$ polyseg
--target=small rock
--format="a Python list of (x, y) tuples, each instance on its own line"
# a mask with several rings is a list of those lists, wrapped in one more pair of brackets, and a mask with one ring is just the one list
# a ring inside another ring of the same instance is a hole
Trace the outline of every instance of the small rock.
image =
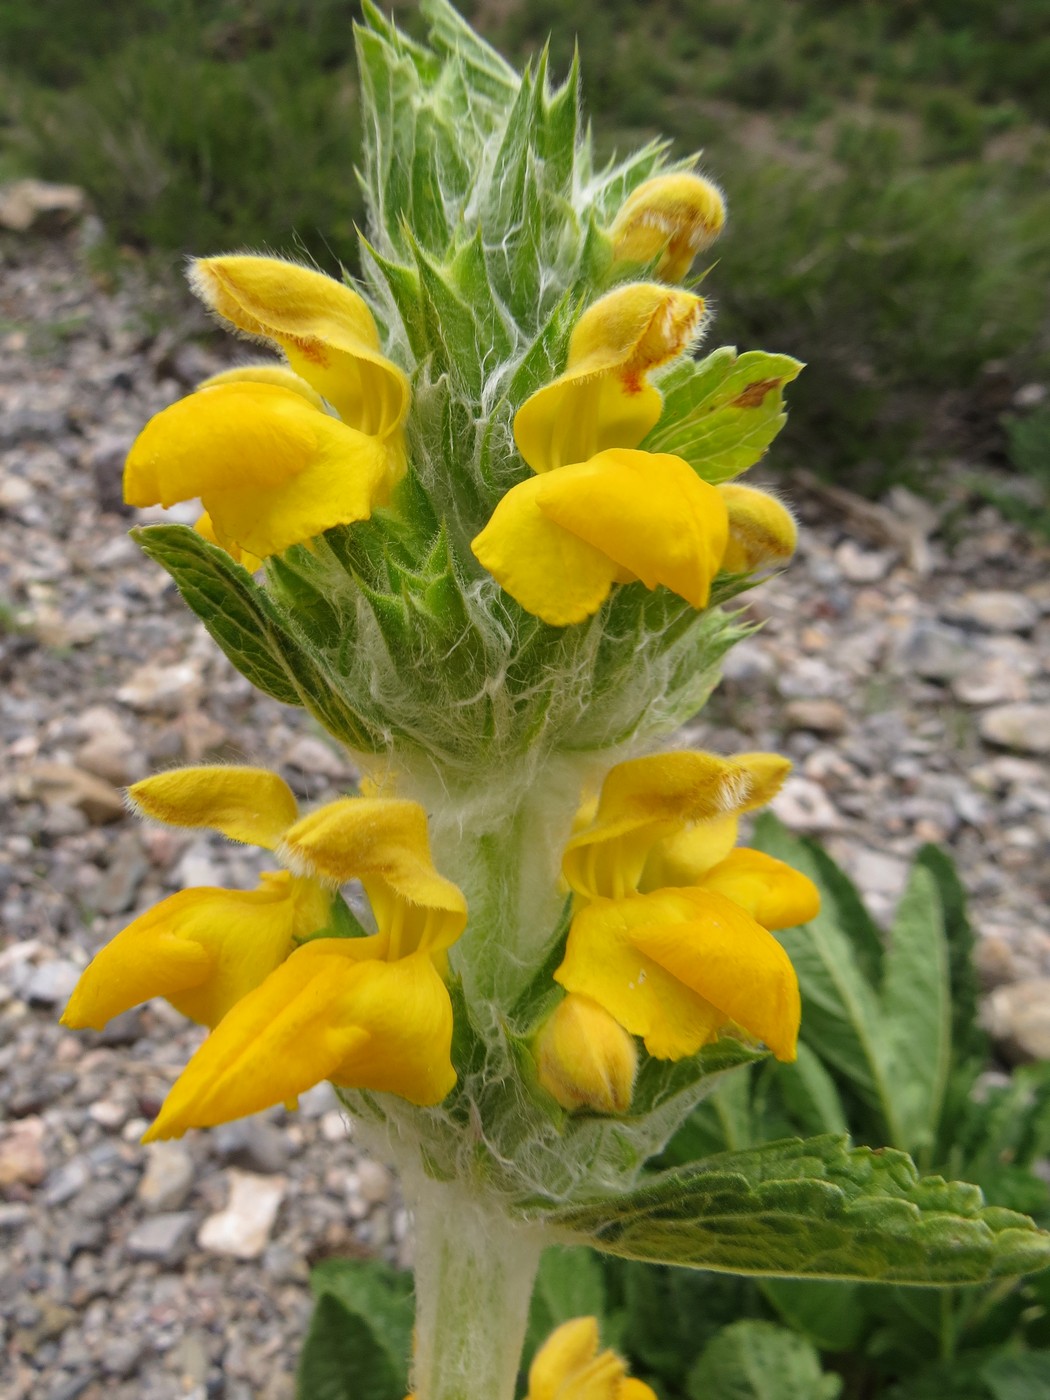
[(0, 227), (15, 232), (53, 233), (65, 229), (84, 214), (87, 204), (85, 191), (73, 185), (52, 183), (32, 178), (23, 178), (0, 185)]
[(869, 584), (883, 579), (889, 571), (895, 556), (892, 552), (864, 550), (852, 540), (846, 539), (835, 551), (835, 562), (844, 577), (851, 582), (861, 584)]
[(19, 1229), (30, 1221), (31, 1215), (29, 1206), (20, 1202), (0, 1203), (0, 1234)]
[(42, 1118), (34, 1115), (8, 1124), (0, 1141), (0, 1188), (17, 1184), (36, 1186), (43, 1180), (47, 1170), (47, 1164), (43, 1148), (45, 1125)]
[(262, 1175), (274, 1174), (283, 1170), (289, 1159), (289, 1144), (284, 1133), (261, 1117), (255, 1116), (219, 1125), (211, 1132), (210, 1147), (215, 1156), (226, 1165)]
[(886, 895), (896, 897), (902, 892), (907, 878), (907, 863), (898, 858), (878, 851), (866, 849), (859, 852), (851, 863), (853, 878), (864, 894)]
[(917, 621), (905, 632), (894, 649), (895, 668), (898, 672), (915, 675), (926, 680), (947, 682), (960, 675), (972, 662), (975, 652), (972, 641), (959, 629), (926, 621)]
[(1031, 981), (1015, 983), (998, 988), (991, 993), (985, 1006), (984, 1019), (990, 1034), (1001, 1044), (1010, 1058), (1016, 1061), (1050, 1060), (1050, 978), (1038, 978)]
[(1015, 703), (995, 707), (987, 711), (981, 716), (979, 726), (980, 735), (985, 741), (1023, 753), (1050, 754), (1050, 705)]
[(108, 436), (94, 445), (86, 455), (85, 464), (94, 482), (97, 502), (102, 511), (130, 516), (134, 510), (125, 503), (123, 491), (123, 473), (131, 442), (128, 437)]
[(844, 821), (818, 783), (793, 773), (788, 778), (780, 792), (771, 804), (772, 811), (789, 829), (804, 833), (841, 831)]
[(88, 1110), (88, 1117), (108, 1132), (115, 1132), (122, 1128), (130, 1115), (131, 1109), (129, 1105), (121, 1099), (111, 1098), (103, 1098), (91, 1104)]
[(1020, 702), (1028, 699), (1029, 689), (1024, 677), (1019, 673), (1017, 667), (1004, 657), (986, 656), (979, 659), (951, 681), (951, 689), (956, 698), (966, 704), (977, 706), (984, 706), (1007, 702)]
[(171, 663), (149, 662), (136, 669), (124, 684), (116, 692), (117, 699), (135, 710), (168, 714), (175, 714), (195, 703), (200, 695), (203, 684), (199, 663), (189, 660)]
[(45, 1007), (64, 1005), (68, 1000), (80, 977), (81, 969), (75, 964), (65, 959), (54, 959), (34, 967), (21, 984), (20, 991), (22, 999), (31, 1005)]
[(158, 1214), (136, 1225), (127, 1238), (125, 1246), (127, 1252), (132, 1258), (150, 1260), (170, 1267), (180, 1262), (189, 1248), (197, 1218), (192, 1211), (179, 1211)]
[(387, 1168), (369, 1158), (364, 1158), (358, 1163), (357, 1170), (359, 1193), (366, 1202), (373, 1205), (383, 1203), (389, 1200), (392, 1188), (392, 1177)]
[(147, 1347), (146, 1341), (140, 1336), (125, 1336), (108, 1339), (103, 1347), (100, 1359), (102, 1369), (105, 1373), (121, 1378), (128, 1378), (136, 1372), (146, 1353)]
[(44, 1204), (49, 1207), (55, 1207), (63, 1205), (74, 1197), (89, 1181), (91, 1174), (90, 1166), (83, 1157), (76, 1156), (49, 1174), (43, 1194)]
[(1025, 632), (1030, 630), (1039, 622), (1040, 610), (1031, 599), (1022, 594), (1007, 590), (982, 590), (966, 593), (952, 609), (952, 616), (991, 632)]
[(352, 771), (344, 759), (333, 750), (330, 745), (312, 736), (304, 735), (295, 739), (286, 751), (284, 762), (288, 766), (300, 769), (304, 773), (326, 777), (336, 780), (348, 780), (352, 775)]
[(189, 1152), (177, 1142), (158, 1141), (148, 1144), (146, 1169), (139, 1183), (137, 1194), (139, 1202), (149, 1211), (166, 1212), (177, 1211), (185, 1202), (194, 1184), (195, 1164)]
[(783, 716), (785, 727), (810, 731), (819, 734), (841, 734), (847, 729), (849, 721), (847, 711), (839, 702), (831, 699), (799, 699), (790, 702), (784, 709)]
[(80, 810), (92, 824), (99, 825), (118, 820), (125, 815), (122, 796), (112, 784), (83, 769), (64, 763), (40, 762), (31, 766), (24, 777), (27, 796), (41, 801), (50, 806), (64, 806)]
[(140, 832), (136, 829), (125, 833), (114, 845), (108, 866), (91, 895), (90, 902), (99, 913), (113, 915), (124, 913), (132, 909), (138, 889), (148, 870), (148, 865), (139, 836)]
[(264, 1176), (232, 1170), (228, 1173), (230, 1185), (229, 1201), (225, 1209), (210, 1216), (203, 1222), (197, 1237), (199, 1246), (206, 1250), (243, 1259), (258, 1258), (265, 1249), (286, 1189), (286, 1178), (282, 1176)]

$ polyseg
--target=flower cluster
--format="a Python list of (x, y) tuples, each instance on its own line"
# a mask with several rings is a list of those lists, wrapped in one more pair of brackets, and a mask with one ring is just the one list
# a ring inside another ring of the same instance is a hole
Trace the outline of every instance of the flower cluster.
[[(441, 973), (445, 952), (466, 925), (466, 907), (460, 890), (433, 869), (423, 809), (411, 802), (377, 798), (345, 798), (300, 818), (294, 794), (277, 774), (254, 768), (196, 767), (169, 772), (133, 785), (129, 796), (140, 815), (173, 825), (216, 830), (229, 838), (275, 852), (288, 868), (263, 874), (257, 891), (195, 888), (173, 895), (133, 921), (98, 954), (82, 976), (62, 1017), (66, 1026), (102, 1029), (111, 1018), (151, 997), (162, 996), (187, 1016), (212, 1030), (173, 1088), (147, 1138), (175, 1137), (190, 1127), (208, 1126), (290, 1100), (325, 1078), (338, 1085), (392, 1092), (420, 1106), (440, 1102), (456, 1081), (451, 1059), (452, 1009)], [(377, 924), (371, 935), (358, 925), (336, 890), (353, 879), (363, 885)]]

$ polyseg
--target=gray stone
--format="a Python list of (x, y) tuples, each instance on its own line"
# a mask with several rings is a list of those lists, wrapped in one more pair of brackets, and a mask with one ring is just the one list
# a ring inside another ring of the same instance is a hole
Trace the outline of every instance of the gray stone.
[(1050, 754), (1050, 704), (1036, 704), (1016, 703), (996, 707), (987, 711), (981, 716), (979, 730), (981, 737), (988, 742), (1025, 753)]
[(1001, 1044), (1008, 1055), (1015, 1061), (1037, 1061), (1050, 1060), (1050, 978), (1038, 978), (1001, 987), (992, 992), (985, 1007), (985, 1022), (990, 1033)]
[(799, 699), (790, 702), (784, 709), (783, 717), (786, 728), (805, 730), (815, 733), (833, 735), (842, 733), (848, 728), (849, 718), (846, 709), (837, 701), (830, 699)]
[(1005, 590), (976, 590), (966, 594), (952, 609), (952, 616), (992, 632), (1027, 632), (1038, 623), (1040, 615), (1039, 607), (1029, 598), (1017, 592)]
[(30, 1004), (47, 1007), (66, 1004), (79, 979), (81, 970), (76, 964), (64, 959), (55, 959), (40, 964), (32, 970), (20, 988), (21, 997)]
[(166, 1266), (173, 1266), (181, 1261), (190, 1247), (197, 1218), (192, 1211), (179, 1211), (158, 1214), (136, 1225), (129, 1234), (125, 1243), (125, 1250), (131, 1258), (150, 1260)]
[(972, 662), (975, 652), (971, 639), (961, 630), (936, 623), (920, 620), (912, 625), (898, 640), (893, 657), (895, 668), (900, 673), (914, 675), (926, 680), (946, 682), (961, 674)]
[(116, 698), (122, 703), (138, 711), (172, 715), (189, 708), (199, 699), (203, 683), (200, 664), (194, 658), (168, 664), (148, 662), (137, 668), (116, 693)]
[(177, 1142), (160, 1141), (148, 1144), (146, 1169), (138, 1185), (137, 1198), (147, 1210), (159, 1212), (177, 1211), (184, 1203), (193, 1187), (195, 1175), (195, 1164), (189, 1152)]
[(71, 1200), (81, 1190), (85, 1187), (91, 1177), (91, 1169), (89, 1164), (82, 1156), (77, 1156), (64, 1163), (49, 1175), (43, 1191), (43, 1199), (45, 1204), (50, 1207), (60, 1206)]
[(278, 1173), (286, 1167), (290, 1154), (288, 1139), (283, 1132), (258, 1115), (220, 1125), (212, 1131), (209, 1146), (216, 1157), (226, 1165), (265, 1175)]

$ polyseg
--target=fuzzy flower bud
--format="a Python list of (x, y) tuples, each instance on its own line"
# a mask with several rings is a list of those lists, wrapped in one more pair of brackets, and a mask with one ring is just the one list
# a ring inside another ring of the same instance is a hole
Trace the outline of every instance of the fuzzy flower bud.
[(660, 258), (655, 274), (666, 281), (680, 281), (685, 277), (697, 253), (715, 241), (724, 226), (726, 212), (722, 194), (712, 182), (693, 173), (681, 172), (657, 176), (642, 183), (628, 198), (620, 210), (610, 230), (615, 260), (645, 263)]
[(570, 1111), (584, 1108), (604, 1113), (624, 1113), (629, 1108), (637, 1066), (636, 1042), (605, 1009), (586, 996), (570, 994), (559, 1005), (540, 1031), (534, 1049), (540, 1082), (562, 1107)]
[(757, 489), (732, 483), (720, 485), (718, 489), (727, 508), (729, 521), (729, 540), (722, 562), (722, 569), (731, 573), (751, 572), (783, 566), (792, 556), (797, 546), (797, 526), (791, 512), (773, 496)]

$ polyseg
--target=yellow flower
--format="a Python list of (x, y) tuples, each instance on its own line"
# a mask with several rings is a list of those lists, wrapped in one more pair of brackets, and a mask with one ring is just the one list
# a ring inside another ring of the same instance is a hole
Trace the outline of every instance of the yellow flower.
[(617, 289), (589, 308), (573, 331), (565, 373), (533, 395), (515, 415), (515, 436), (520, 452), (536, 475), (512, 488), (499, 503), (487, 526), (471, 543), (478, 560), (526, 610), (557, 627), (580, 622), (598, 610), (615, 584), (639, 580), (649, 589), (664, 585), (698, 609), (706, 606), (711, 581), (720, 565), (727, 541), (727, 514), (719, 493), (676, 456), (638, 451), (637, 445), (660, 416), (662, 398), (647, 379), (648, 372), (682, 352), (697, 332), (704, 305), (700, 298), (655, 284), (640, 283)]
[[(399, 1093), (417, 1103), (434, 1103), (444, 1096), (455, 1080), (449, 1057), (452, 1015), (448, 994), (434, 963), (465, 927), (466, 907), (461, 892), (432, 867), (424, 812), (415, 802), (344, 798), (300, 819), (295, 796), (278, 775), (251, 767), (196, 767), (158, 775), (130, 788), (131, 803), (141, 815), (175, 825), (212, 828), (233, 839), (276, 851), (297, 870), (264, 874), (258, 891), (188, 890), (164, 900), (121, 932), (86, 968), (63, 1016), (65, 1025), (101, 1027), (114, 1015), (154, 995), (164, 996), (189, 1017), (215, 1029), (177, 1084), (154, 1136), (224, 1120), (291, 1098), (330, 1074), (337, 1082)], [(332, 924), (332, 888), (359, 877), (372, 902), (378, 933), (362, 938), (315, 937), (300, 948), (297, 943)]]
[(539, 1032), (534, 1047), (539, 1082), (563, 1108), (571, 1111), (583, 1108), (605, 1113), (625, 1113), (629, 1107), (637, 1068), (637, 1051), (634, 1040), (605, 1009), (587, 997), (570, 994), (561, 1001)]
[(767, 1045), (780, 1060), (794, 1060), (800, 1015), (799, 986), (789, 959), (776, 939), (732, 899), (708, 889), (680, 888), (610, 900), (593, 899), (574, 916), (564, 960), (554, 977), (566, 990), (588, 996), (603, 1006), (629, 1033), (643, 1037), (648, 1052), (656, 1058), (679, 1059), (696, 1052), (733, 1024)]
[(213, 1126), (291, 1100), (326, 1078), (343, 1087), (394, 1093), (420, 1106), (441, 1102), (457, 1080), (450, 1059), (453, 1014), (447, 990), (430, 957), (421, 952), (392, 962), (379, 957), (375, 939), (316, 939), (299, 948), (254, 991), (240, 1000), (199, 1048), (171, 1090), (144, 1141), (179, 1136), (189, 1128)]
[(654, 176), (636, 188), (622, 206), (610, 230), (615, 260), (647, 263), (659, 257), (656, 275), (669, 281), (679, 281), (686, 276), (697, 253), (711, 244), (720, 234), (725, 222), (725, 204), (720, 190), (709, 180), (689, 171)]
[[(243, 333), (266, 340), (285, 353), (290, 365), (249, 366), (212, 377), (195, 393), (152, 418), (132, 447), (125, 470), (125, 497), (131, 505), (165, 505), (200, 496), (207, 518), (201, 531), (247, 565), (310, 539), (331, 527), (368, 518), (375, 506), (384, 504), (404, 471), (403, 423), (410, 393), (405, 375), (380, 353), (377, 331), (367, 304), (348, 287), (315, 271), (269, 257), (229, 257), (197, 261), (190, 277), (195, 289), (211, 307)], [(325, 399), (340, 416), (326, 412)]]
[(785, 952), (769, 931), (811, 920), (819, 910), (819, 893), (809, 879), (780, 861), (747, 848), (734, 849), (739, 815), (772, 799), (791, 766), (776, 754), (745, 754), (729, 759), (688, 751), (628, 761), (611, 769), (589, 821), (570, 838), (563, 859), (563, 875), (578, 899), (564, 959), (554, 978), (570, 992), (592, 998), (632, 1034), (641, 1036), (653, 1057), (676, 1059), (694, 1053), (730, 1025), (767, 1044), (779, 1059), (794, 1059), (800, 1013), (797, 979)]
[(656, 1400), (655, 1393), (643, 1382), (627, 1376), (625, 1362), (611, 1350), (599, 1351), (599, 1327), (595, 1317), (580, 1317), (569, 1321), (556, 1328), (536, 1354), (529, 1370), (527, 1400)]
[[(790, 771), (789, 761), (773, 754), (742, 754), (730, 759), (698, 751), (679, 751), (652, 755), (618, 764), (607, 773), (592, 820), (569, 839), (563, 857), (563, 873), (570, 888), (580, 896), (615, 898), (641, 890), (648, 860), (652, 860), (654, 873), (660, 860), (693, 864), (710, 855), (703, 868), (722, 860), (735, 844), (737, 814), (769, 803)], [(694, 883), (691, 879), (659, 883)]]
[(783, 566), (789, 561), (797, 545), (797, 527), (791, 512), (773, 496), (755, 488), (730, 483), (717, 487), (727, 508), (729, 527), (729, 539), (721, 567), (729, 573), (748, 572)]

